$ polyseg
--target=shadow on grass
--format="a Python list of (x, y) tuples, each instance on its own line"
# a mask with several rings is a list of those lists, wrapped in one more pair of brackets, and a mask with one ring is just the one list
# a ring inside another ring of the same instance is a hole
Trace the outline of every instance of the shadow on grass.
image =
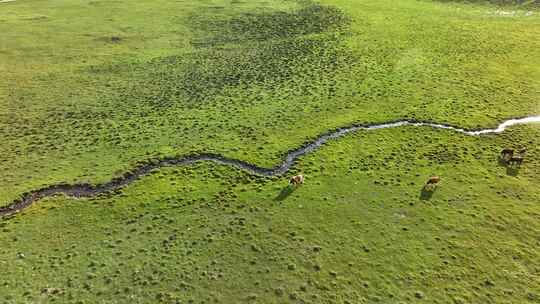
[(421, 190), (420, 192), (419, 199), (424, 200), (430, 200), (433, 195), (435, 191), (435, 189), (431, 188), (426, 187), (428, 186), (424, 186)]
[(498, 159), (498, 165), (502, 167), (506, 167), (507, 165), (507, 159), (506, 159), (501, 156), (499, 156)]
[(282, 201), (284, 200), (296, 190), (296, 186), (295, 188), (294, 186), (289, 184), (290, 185), (288, 185), (282, 189), (278, 195), (279, 196), (276, 196), (274, 200), (277, 201)]
[(510, 176), (517, 176), (519, 172), (520, 167), (518, 166), (510, 166), (510, 165), (506, 167), (506, 174)]
[(499, 156), (498, 161), (498, 165), (506, 168), (506, 174), (509, 176), (514, 176), (514, 177), (518, 175), (520, 169), (520, 165), (513, 164), (508, 162), (508, 159), (502, 158), (504, 157)]

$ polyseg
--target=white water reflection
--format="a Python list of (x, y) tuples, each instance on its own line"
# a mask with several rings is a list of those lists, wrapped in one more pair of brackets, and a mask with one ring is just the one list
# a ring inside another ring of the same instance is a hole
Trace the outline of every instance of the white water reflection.
[(364, 127), (351, 127), (348, 131), (352, 131), (360, 129), (371, 130), (387, 128), (392, 128), (406, 125), (419, 126), (428, 126), (439, 129), (446, 129), (451, 130), (465, 134), (470, 135), (479, 135), (493, 133), (500, 133), (509, 127), (516, 125), (523, 124), (540, 123), (540, 115), (536, 116), (531, 116), (523, 118), (515, 119), (511, 119), (499, 124), (497, 128), (493, 129), (469, 130), (452, 126), (434, 123), (425, 122), (421, 122), (401, 121), (389, 123), (375, 125)]

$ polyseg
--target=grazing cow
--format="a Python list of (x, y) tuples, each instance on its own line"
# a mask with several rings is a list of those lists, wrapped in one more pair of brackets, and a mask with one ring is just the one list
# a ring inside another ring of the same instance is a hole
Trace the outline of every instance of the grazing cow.
[(514, 153), (514, 149), (508, 148), (504, 148), (501, 152), (501, 158), (506, 161), (512, 157)]
[(513, 156), (507, 161), (509, 165), (521, 166), (522, 162), (523, 162), (524, 158), (523, 156)]
[(428, 179), (427, 184), (436, 184), (440, 182), (441, 178), (438, 176), (432, 176)]
[(442, 179), (438, 176), (431, 176), (426, 183), (424, 187), (427, 190), (433, 190), (440, 181)]
[(298, 186), (304, 183), (304, 176), (302, 175), (298, 175), (291, 177), (291, 178), (289, 183), (295, 186)]

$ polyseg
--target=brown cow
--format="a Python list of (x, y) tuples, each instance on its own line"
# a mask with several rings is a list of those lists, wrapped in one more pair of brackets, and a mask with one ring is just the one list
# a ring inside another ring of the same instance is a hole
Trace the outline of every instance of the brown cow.
[(426, 183), (424, 187), (427, 190), (433, 190), (437, 185), (440, 181), (442, 179), (438, 176), (431, 176)]
[(304, 183), (304, 176), (300, 174), (292, 177), (291, 178), (289, 182), (291, 184), (295, 186), (298, 186)]
[(501, 152), (501, 158), (506, 161), (507, 161), (512, 157), (514, 153), (514, 149), (510, 148), (504, 148)]
[(440, 182), (441, 178), (438, 176), (432, 176), (428, 179), (427, 184), (438, 184), (436, 183)]

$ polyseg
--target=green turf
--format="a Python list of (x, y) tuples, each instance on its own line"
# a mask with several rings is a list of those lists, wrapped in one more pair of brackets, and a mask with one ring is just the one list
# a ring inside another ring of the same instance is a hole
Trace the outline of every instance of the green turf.
[(495, 5), (506, 8), (516, 8), (520, 9), (527, 8), (538, 8), (540, 5), (540, 1), (536, 0), (438, 0), (446, 3), (459, 2), (469, 4), (490, 4)]
[[(416, 119), (450, 124), (468, 128), (492, 127), (508, 117), (540, 114), (540, 14), (533, 1), (520, 6), (500, 6), (484, 3), (401, 0), (258, 1), (115, 1), (19, 0), (0, 4), (0, 205), (5, 205), (26, 191), (61, 182), (103, 182), (132, 168), (135, 163), (150, 158), (210, 152), (268, 167), (278, 164), (286, 152), (327, 131), (354, 123), (377, 123), (400, 119)], [(286, 176), (270, 178), (255, 177), (234, 168), (207, 163), (158, 170), (119, 191), (91, 199), (48, 198), (17, 215), (0, 220), (0, 303), (511, 303), (540, 303), (539, 249), (540, 218), (540, 125), (517, 126), (501, 134), (476, 137), (424, 127), (405, 127), (350, 134), (301, 159)], [(498, 164), (498, 153), (502, 147), (528, 147), (525, 163), (518, 171)], [(286, 188), (288, 176), (295, 173), (306, 174), (306, 184), (293, 192)], [(420, 191), (430, 175), (440, 175), (443, 181), (433, 194)]]
[(0, 46), (0, 70), (3, 76), (0, 89), (0, 148), (0, 203), (10, 202), (20, 193), (54, 183), (82, 181), (101, 182), (145, 158), (205, 151), (214, 152), (268, 166), (275, 164), (284, 152), (330, 129), (356, 122), (370, 123), (403, 118), (414, 118), (454, 124), (466, 127), (491, 127), (507, 117), (539, 113), (538, 98), (540, 71), (539, 55), (540, 15), (505, 17), (493, 15), (497, 7), (410, 1), (330, 1), (319, 4), (298, 2), (177, 2), (163, 1), (111, 2), (29, 1), (2, 3), (0, 30), (3, 34)]
[[(0, 285), (4, 291), (0, 298), (8, 303), (32, 302), (41, 299), (72, 303), (119, 302), (212, 303), (538, 303), (540, 280), (537, 270), (540, 255), (538, 251), (539, 217), (540, 128), (523, 127), (502, 135), (475, 138), (427, 128), (405, 127), (371, 132), (361, 131), (331, 144), (301, 160), (293, 171), (305, 173), (307, 184), (283, 196), (288, 181), (284, 178), (259, 178), (231, 168), (202, 163), (191, 167), (163, 169), (125, 189), (121, 194), (78, 200), (59, 198), (49, 199), (1, 224), (0, 260), (5, 261)], [(499, 147), (512, 144), (528, 145), (530, 160), (515, 175), (497, 162)], [(442, 176), (442, 183), (430, 196), (420, 192), (425, 181), (430, 174)]]

